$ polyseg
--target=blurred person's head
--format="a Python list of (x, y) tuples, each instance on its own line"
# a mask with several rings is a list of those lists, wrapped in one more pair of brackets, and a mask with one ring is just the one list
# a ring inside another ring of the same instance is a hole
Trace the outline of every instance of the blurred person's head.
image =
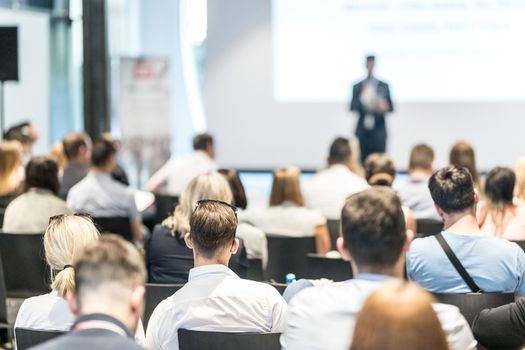
[(100, 137), (108, 141), (113, 143), (116, 150), (119, 151), (121, 147), (121, 143), (119, 139), (115, 138), (110, 132), (103, 132)]
[(364, 165), (365, 177), (368, 183), (372, 186), (384, 186), (391, 187), (395, 178), (396, 170), (392, 161), (386, 154), (382, 153), (373, 153), (366, 158)]
[(411, 238), (407, 236), (405, 219), (399, 198), (390, 188), (382, 187), (374, 187), (349, 196), (342, 210), (341, 219), (342, 236), (337, 239), (337, 248), (345, 260), (351, 261), (355, 271), (390, 275), (402, 278), (404, 269), (404, 253), (408, 250), (409, 242)]
[(512, 169), (504, 167), (496, 167), (488, 173), (485, 184), (485, 195), (491, 206), (495, 207), (504, 208), (513, 205), (514, 189), (516, 180), (516, 176)]
[(227, 180), (230, 186), (234, 200), (233, 199), (233, 203), (237, 208), (242, 209), (247, 209), (247, 199), (244, 187), (242, 183), (238, 172), (234, 169), (224, 169), (224, 168), (217, 171), (224, 176)]
[(89, 164), (91, 160), (91, 140), (87, 134), (74, 132), (66, 135), (62, 141), (64, 153), (68, 161), (69, 162), (81, 164)]
[(23, 150), (19, 141), (4, 141), (0, 143), (0, 195), (8, 194), (18, 189), (23, 179), (20, 172), (21, 166), (21, 159)]
[(100, 235), (98, 230), (90, 218), (86, 216), (72, 215), (59, 215), (51, 218), (48, 226), (44, 235), (44, 247), (46, 259), (51, 271), (52, 283), (51, 287), (61, 297), (65, 298), (68, 293), (74, 292), (75, 286), (75, 271), (72, 265), (80, 255), (88, 244), (98, 239)]
[(366, 57), (366, 68), (368, 73), (368, 77), (370, 77), (373, 75), (373, 71), (375, 66), (375, 56), (373, 55), (369, 55), (367, 56)]
[(91, 163), (93, 168), (99, 171), (107, 173), (111, 173), (116, 165), (116, 155), (117, 151), (113, 142), (106, 139), (102, 137), (97, 137), (93, 142), (91, 156)]
[(447, 338), (441, 324), (432, 305), (435, 301), (431, 295), (416, 284), (399, 281), (392, 281), (386, 283), (368, 298), (358, 316), (354, 329), (352, 342), (350, 350), (418, 350), (422, 349), (435, 350), (448, 350)]
[(339, 137), (332, 142), (330, 147), (328, 159), (328, 163), (330, 166), (336, 164), (340, 164), (350, 166), (351, 162), (351, 158), (352, 154), (350, 142), (347, 138)]
[(467, 168), (463, 167), (457, 167), (452, 164), (439, 170), (432, 175), (429, 180), (429, 189), (439, 215), (445, 222), (445, 227), (449, 227), (449, 223), (456, 217), (461, 217), (465, 215), (474, 215), (477, 202), (478, 202), (478, 196), (474, 188), (474, 183), (471, 174)]
[(185, 235), (186, 245), (194, 251), (195, 265), (210, 264), (219, 263), (227, 266), (229, 262), (231, 255), (237, 252), (239, 245), (239, 241), (235, 238), (238, 221), (235, 207), (226, 202), (210, 200), (201, 200), (197, 204), (195, 209), (190, 217), (190, 232)]
[(196, 205), (199, 200), (208, 199), (223, 201), (228, 203), (232, 203), (233, 197), (229, 184), (225, 177), (217, 172), (209, 172), (195, 177), (188, 185), (179, 198), (179, 202), (175, 209), (173, 214), (164, 220), (162, 224), (170, 229), (176, 237), (182, 237), (190, 231), (189, 221), (190, 217), (194, 210)]
[(193, 139), (193, 147), (195, 151), (202, 151), (206, 153), (207, 153), (210, 158), (214, 158), (215, 156), (215, 151), (213, 138), (211, 135), (207, 134), (197, 134)]
[(38, 138), (38, 133), (32, 122), (26, 121), (19, 124), (13, 126), (6, 131), (4, 135), (4, 140), (11, 141), (17, 141), (21, 143), (23, 148), (23, 152), (27, 154), (31, 154), (32, 150), (33, 144), (37, 142)]
[(68, 299), (71, 310), (75, 315), (104, 314), (114, 317), (126, 325), (134, 335), (139, 320), (142, 315), (145, 291), (146, 271), (143, 259), (136, 247), (116, 235), (104, 235), (99, 240), (89, 243), (73, 264), (75, 272), (75, 293), (68, 293)]
[(457, 167), (464, 167), (468, 169), (470, 173), (475, 184), (479, 186), (479, 174), (477, 170), (475, 157), (475, 153), (473, 147), (469, 144), (465, 142), (461, 141), (454, 144), (450, 152), (449, 161), (450, 165), (453, 165)]
[(64, 146), (62, 141), (58, 141), (53, 144), (50, 154), (50, 157), (57, 162), (58, 168), (59, 168), (59, 172), (63, 171), (67, 165), (68, 161), (64, 151)]
[(434, 170), (433, 161), (434, 163), (434, 153), (433, 149), (429, 146), (425, 144), (416, 144), (412, 149), (410, 155), (409, 166), (408, 173), (420, 172), (424, 172), (431, 176)]
[(53, 194), (58, 195), (60, 187), (59, 178), (59, 171), (57, 163), (49, 157), (45, 156), (32, 157), (25, 169), (25, 189), (27, 190), (31, 188), (45, 189), (51, 191)]
[(290, 202), (300, 206), (304, 206), (304, 198), (301, 190), (300, 181), (300, 176), (301, 174), (299, 169), (295, 167), (285, 167), (273, 171), (273, 179), (269, 206), (279, 206), (286, 202)]
[(516, 177), (515, 196), (519, 199), (521, 200), (525, 200), (525, 157), (521, 157), (518, 161), (518, 162), (516, 166)]

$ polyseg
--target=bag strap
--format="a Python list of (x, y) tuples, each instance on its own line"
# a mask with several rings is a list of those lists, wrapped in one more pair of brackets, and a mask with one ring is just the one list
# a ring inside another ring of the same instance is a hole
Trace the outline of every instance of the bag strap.
[(483, 293), (483, 290), (477, 285), (461, 263), (444, 238), (440, 232), (434, 236), (446, 254), (448, 258), (454, 267), (471, 290), (472, 292), (477, 293)]

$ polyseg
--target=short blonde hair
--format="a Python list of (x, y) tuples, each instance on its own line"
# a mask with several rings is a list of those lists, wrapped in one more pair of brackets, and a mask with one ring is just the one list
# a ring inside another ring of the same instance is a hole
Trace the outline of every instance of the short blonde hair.
[(273, 171), (273, 180), (270, 199), (270, 206), (277, 206), (282, 204), (287, 201), (293, 202), (299, 206), (304, 206), (304, 200), (300, 184), (300, 177), (301, 173), (299, 169), (295, 167), (288, 166)]
[(21, 158), (23, 150), (21, 143), (17, 141), (5, 141), (0, 143), (0, 180), (0, 195), (7, 194), (16, 190), (21, 185), (23, 178), (20, 174)]
[(90, 218), (86, 216), (68, 215), (60, 215), (51, 219), (44, 236), (44, 245), (46, 260), (51, 270), (52, 282), (51, 286), (61, 297), (65, 297), (68, 292), (72, 292), (75, 288), (75, 273), (74, 269), (70, 267), (86, 246), (90, 243), (99, 239), (100, 235), (97, 229)]
[(233, 202), (233, 196), (229, 185), (224, 176), (217, 172), (209, 172), (195, 177), (188, 185), (181, 195), (179, 203), (175, 209), (173, 215), (164, 220), (162, 225), (167, 227), (171, 230), (173, 235), (184, 235), (190, 231), (189, 219), (198, 201), (202, 199), (210, 199), (223, 201), (229, 203)]

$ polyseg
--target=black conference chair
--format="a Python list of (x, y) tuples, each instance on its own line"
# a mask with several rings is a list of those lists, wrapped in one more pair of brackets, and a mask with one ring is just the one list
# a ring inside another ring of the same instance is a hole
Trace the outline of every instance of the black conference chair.
[(525, 240), (520, 240), (516, 241), (511, 241), (517, 244), (519, 246), (520, 246), (521, 249), (525, 251)]
[(264, 279), (264, 273), (262, 263), (262, 259), (248, 259), (249, 266), (248, 268), (247, 275), (247, 279), (248, 279), (256, 281), (263, 281)]
[(11, 328), (8, 323), (7, 314), (7, 304), (6, 302), (7, 296), (4, 277), (3, 270), (2, 262), (0, 256), (0, 344), (6, 343), (10, 341), (12, 337), (10, 332)]
[(155, 222), (160, 223), (167, 217), (172, 214), (175, 208), (179, 202), (179, 197), (170, 195), (162, 194), (155, 193), (155, 205), (156, 209), (155, 214)]
[(280, 282), (285, 282), (286, 274), (290, 273), (294, 273), (297, 279), (305, 278), (307, 274), (306, 254), (316, 252), (315, 237), (289, 237), (269, 234), (267, 235), (268, 249), (268, 262), (266, 272), (266, 279), (271, 281)]
[(416, 221), (417, 231), (416, 236), (417, 238), (430, 236), (438, 233), (442, 231), (444, 226), (442, 221), (431, 219), (417, 219)]
[(449, 304), (457, 306), (462, 314), (471, 326), (476, 315), (483, 309), (498, 307), (513, 302), (515, 298), (513, 293), (472, 293), (450, 294), (446, 294), (434, 293), (434, 295), (440, 303)]
[(57, 337), (62, 335), (67, 332), (55, 331), (46, 331), (30, 329), (22, 328), (15, 328), (16, 342), (18, 350), (24, 350), (29, 348), (40, 344)]
[(150, 318), (154, 310), (158, 305), (162, 301), (167, 298), (171, 296), (177, 291), (185, 285), (182, 284), (145, 284), (145, 306), (144, 310), (143, 321), (144, 329), (146, 329)]
[(131, 222), (128, 217), (92, 217), (93, 221), (99, 229), (102, 234), (109, 233), (116, 234), (121, 236), (127, 240), (133, 243), (133, 236)]
[(327, 221), (327, 225), (329, 232), (331, 240), (331, 250), (337, 250), (336, 243), (338, 236), (339, 238), (340, 230), (340, 220), (336, 220), (330, 219), (328, 220)]
[(44, 294), (50, 292), (50, 272), (44, 257), (43, 240), (43, 234), (10, 234), (4, 232), (0, 234), (0, 256), (2, 260), (7, 297), (14, 298), (27, 298), (32, 296)]
[(336, 281), (344, 281), (353, 278), (353, 271), (350, 263), (340, 258), (330, 258), (315, 254), (307, 254), (307, 278), (314, 279), (327, 278)]
[(248, 349), (253, 350), (281, 350), (279, 341), (280, 333), (236, 333), (216, 332), (194, 331), (183, 329), (179, 329), (178, 334), (179, 350), (225, 350), (244, 350)]

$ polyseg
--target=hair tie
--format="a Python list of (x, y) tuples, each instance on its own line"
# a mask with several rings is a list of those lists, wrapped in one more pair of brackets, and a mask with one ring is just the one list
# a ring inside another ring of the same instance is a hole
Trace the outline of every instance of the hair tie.
[(62, 271), (66, 270), (68, 268), (75, 268), (71, 265), (67, 264), (66, 266), (65, 264)]
[(384, 173), (377, 173), (370, 177), (368, 181), (372, 186), (375, 185), (382, 185), (387, 184), (389, 187), (393, 182), (394, 178), (390, 174)]

